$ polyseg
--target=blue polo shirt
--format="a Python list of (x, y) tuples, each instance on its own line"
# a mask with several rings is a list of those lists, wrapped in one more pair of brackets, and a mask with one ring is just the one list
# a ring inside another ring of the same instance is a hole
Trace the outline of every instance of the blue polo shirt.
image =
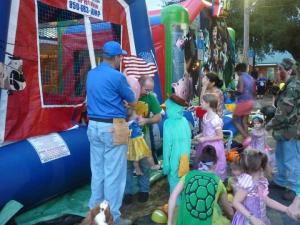
[(129, 85), (125, 76), (121, 73), (115, 69), (107, 62), (102, 62), (99, 66), (94, 69), (90, 70), (88, 73), (86, 84), (87, 96), (87, 110), (89, 118), (100, 118), (104, 119), (119, 118), (127, 118), (127, 111), (124, 106), (123, 99), (130, 103), (135, 102), (135, 96)]

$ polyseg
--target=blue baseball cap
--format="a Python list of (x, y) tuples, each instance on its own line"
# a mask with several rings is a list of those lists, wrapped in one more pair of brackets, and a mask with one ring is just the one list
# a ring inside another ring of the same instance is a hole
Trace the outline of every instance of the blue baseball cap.
[(109, 41), (105, 43), (102, 48), (103, 54), (102, 52), (102, 57), (107, 58), (116, 56), (121, 55), (127, 55), (127, 52), (121, 48), (121, 45), (117, 42), (113, 41)]

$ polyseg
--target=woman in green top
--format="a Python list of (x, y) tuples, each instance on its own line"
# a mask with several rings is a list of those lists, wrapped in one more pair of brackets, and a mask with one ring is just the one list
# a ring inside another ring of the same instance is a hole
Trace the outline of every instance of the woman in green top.
[(200, 170), (194, 170), (188, 173), (181, 180), (177, 185), (171, 195), (169, 200), (168, 219), (168, 225), (173, 225), (174, 213), (177, 197), (181, 194), (181, 198), (179, 206), (179, 212), (176, 225), (197, 225), (201, 223), (203, 225), (212, 225), (214, 220), (225, 219), (219, 214), (219, 218), (215, 218), (216, 205), (219, 203), (226, 214), (230, 219), (233, 215), (233, 209), (227, 199), (227, 194), (224, 185), (219, 177), (213, 172), (217, 161), (216, 151), (213, 146), (208, 145), (204, 148), (199, 160)]

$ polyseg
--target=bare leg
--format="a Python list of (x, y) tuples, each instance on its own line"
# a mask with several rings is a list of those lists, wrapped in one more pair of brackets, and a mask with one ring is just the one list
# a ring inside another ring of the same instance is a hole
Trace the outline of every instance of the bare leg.
[(249, 137), (248, 130), (248, 122), (249, 116), (243, 116), (242, 119), (243, 128), (245, 132), (247, 138), (248, 135)]
[(151, 157), (147, 157), (147, 160), (149, 164), (151, 169), (153, 170), (157, 170), (161, 169), (161, 165), (159, 164), (155, 164), (153, 157), (149, 156)]
[(136, 173), (136, 175), (140, 176), (144, 175), (143, 174), (139, 165), (139, 161), (133, 161), (134, 168)]
[(238, 117), (240, 116), (233, 115), (233, 122), (235, 126), (239, 132), (244, 138), (248, 137), (248, 133), (244, 130), (243, 125), (244, 127), (243, 121), (240, 121), (244, 118), (242, 117)]

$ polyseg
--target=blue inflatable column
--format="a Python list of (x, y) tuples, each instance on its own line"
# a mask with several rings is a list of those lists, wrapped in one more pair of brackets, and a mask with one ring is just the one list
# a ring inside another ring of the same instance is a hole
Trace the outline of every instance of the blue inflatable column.
[(48, 162), (43, 162), (40, 158), (42, 153), (39, 155), (31, 143), (27, 140), (18, 142), (1, 147), (0, 152), (0, 176), (1, 180), (0, 189), (0, 210), (9, 200), (15, 200), (21, 203), (25, 208), (32, 207), (42, 202), (71, 190), (81, 185), (89, 183), (91, 175), (90, 170), (90, 158), (89, 143), (86, 132), (86, 127), (82, 127), (68, 131), (59, 133), (58, 134), (69, 150), (69, 155), (67, 155), (51, 159), (47, 154)]
[[(0, 63), (4, 63), (5, 59), (5, 54), (7, 45), (8, 31), (11, 7), (11, 0), (7, 0), (5, 1), (1, 1), (0, 14)], [(0, 87), (0, 139), (0, 144), (4, 141), (5, 131), (6, 110), (6, 106), (7, 100), (6, 102), (7, 95), (7, 91), (6, 93), (4, 89), (2, 94), (2, 91)]]

